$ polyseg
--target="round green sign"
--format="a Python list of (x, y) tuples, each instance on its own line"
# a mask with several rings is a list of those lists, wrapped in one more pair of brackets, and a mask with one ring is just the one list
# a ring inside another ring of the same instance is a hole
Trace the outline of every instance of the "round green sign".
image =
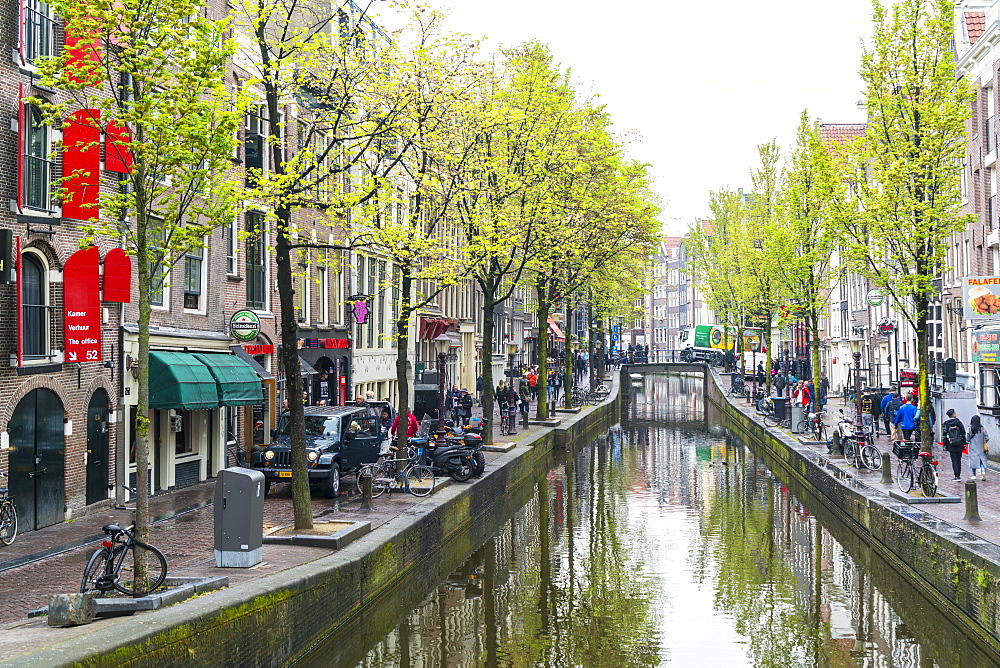
[(253, 311), (247, 310), (242, 310), (233, 314), (229, 324), (230, 332), (232, 337), (242, 342), (247, 342), (256, 339), (260, 332), (261, 323), (259, 317)]
[(867, 294), (866, 298), (869, 305), (874, 306), (878, 306), (882, 304), (885, 300), (885, 296), (877, 289), (871, 289)]

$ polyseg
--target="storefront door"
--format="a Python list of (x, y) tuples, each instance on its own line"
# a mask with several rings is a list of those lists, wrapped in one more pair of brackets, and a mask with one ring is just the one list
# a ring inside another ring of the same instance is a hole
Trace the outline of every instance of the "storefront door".
[(108, 474), (109, 470), (108, 453), (108, 396), (103, 390), (98, 390), (92, 395), (87, 414), (87, 460), (86, 483), (86, 504), (93, 504), (108, 498)]
[(26, 530), (34, 530), (61, 522), (65, 519), (64, 483), (65, 459), (63, 408), (57, 396), (47, 389), (35, 389), (18, 402), (8, 426), (10, 441), (9, 461), (10, 488), (17, 510), (21, 527)]

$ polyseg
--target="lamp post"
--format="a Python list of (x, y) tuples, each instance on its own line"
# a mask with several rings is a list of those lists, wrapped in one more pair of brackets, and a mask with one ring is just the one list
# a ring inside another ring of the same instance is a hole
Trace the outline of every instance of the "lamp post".
[(850, 345), (854, 362), (855, 415), (855, 433), (859, 445), (862, 443), (864, 428), (861, 405), (861, 389), (860, 362), (862, 354), (863, 344), (863, 339), (858, 336), (852, 336), (849, 340)]
[(438, 419), (436, 436), (440, 439), (444, 432), (445, 392), (446, 387), (445, 382), (445, 376), (446, 364), (448, 360), (451, 340), (444, 332), (433, 339), (437, 352), (438, 390)]

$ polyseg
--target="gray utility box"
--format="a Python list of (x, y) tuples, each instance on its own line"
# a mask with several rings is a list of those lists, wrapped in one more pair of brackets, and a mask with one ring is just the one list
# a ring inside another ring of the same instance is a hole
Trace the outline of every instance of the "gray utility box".
[(807, 407), (804, 407), (797, 401), (791, 404), (792, 411), (791, 414), (792, 421), (791, 422), (791, 428), (793, 433), (800, 433), (798, 428), (801, 421), (806, 419), (807, 415)]
[(214, 515), (214, 541), (216, 565), (220, 567), (248, 568), (260, 563), (262, 559), (264, 492), (265, 479), (262, 472), (240, 467), (230, 467), (219, 472), (215, 490)]

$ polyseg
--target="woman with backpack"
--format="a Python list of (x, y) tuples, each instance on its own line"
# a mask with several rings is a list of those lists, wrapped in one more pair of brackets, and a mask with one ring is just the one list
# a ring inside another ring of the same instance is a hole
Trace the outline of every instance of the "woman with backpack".
[(954, 481), (961, 481), (961, 470), (962, 458), (967, 442), (966, 431), (963, 424), (957, 417), (954, 409), (948, 409), (946, 413), (948, 418), (942, 425), (942, 432), (945, 449), (948, 451), (951, 458), (954, 474)]
[(982, 481), (986, 480), (987, 461), (986, 454), (988, 451), (988, 444), (989, 438), (982, 426), (980, 417), (978, 414), (971, 417), (968, 435), (968, 447), (970, 463), (970, 468), (974, 479), (978, 473)]

